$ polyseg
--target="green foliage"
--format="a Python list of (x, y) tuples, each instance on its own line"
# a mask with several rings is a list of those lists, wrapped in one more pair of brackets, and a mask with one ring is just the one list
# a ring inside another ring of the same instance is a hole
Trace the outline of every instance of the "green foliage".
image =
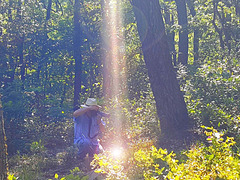
[(240, 179), (240, 165), (239, 155), (232, 151), (232, 147), (235, 143), (234, 139), (230, 137), (223, 138), (224, 134), (212, 128), (207, 127), (203, 127), (209, 144), (207, 146), (202, 144), (194, 146), (189, 150), (182, 153), (186, 156), (185, 160), (179, 160), (174, 152), (168, 153), (164, 149), (153, 147), (144, 149), (140, 148), (132, 153), (132, 156), (129, 156), (129, 149), (124, 149), (125, 153), (120, 156), (120, 158), (116, 159), (111, 151), (105, 152), (99, 155), (95, 155), (95, 158), (92, 163), (97, 168), (94, 172), (106, 174), (107, 179), (150, 179), (197, 179)]
[[(114, 157), (111, 152), (105, 152), (104, 155), (94, 155), (94, 159), (92, 163), (91, 164), (96, 168), (97, 168), (95, 171), (97, 173), (107, 174), (107, 179), (126, 179), (126, 177), (123, 170), (124, 170), (123, 162), (122, 161), (122, 157), (120, 158), (119, 159)], [(98, 168), (96, 167), (100, 167)]]
[(240, 179), (240, 170), (239, 166), (240, 160), (236, 153), (232, 152), (232, 147), (235, 143), (232, 137), (227, 137), (225, 141), (223, 138), (223, 133), (220, 133), (216, 130), (212, 128), (204, 127), (206, 129), (205, 133), (208, 138), (207, 139), (210, 145), (206, 146), (202, 145), (198, 145), (194, 147), (190, 150), (185, 152), (187, 158), (186, 162), (182, 163), (177, 163), (171, 159), (167, 161), (170, 167), (170, 171), (167, 176), (168, 178), (181, 179), (218, 179), (216, 178), (225, 179)]
[(165, 169), (165, 167), (160, 167), (159, 161), (166, 161), (167, 158), (172, 156), (171, 155), (171, 154), (167, 156), (167, 151), (166, 149), (164, 150), (160, 148), (158, 151), (157, 148), (153, 146), (152, 146), (150, 150), (143, 150), (141, 149), (134, 153), (134, 158), (136, 162), (135, 162), (138, 168), (139, 168), (138, 172), (142, 172), (143, 174), (144, 179), (159, 179), (163, 173), (163, 172)]
[(44, 167), (44, 163), (45, 161), (42, 155), (33, 155), (29, 157), (28, 155), (16, 155), (15, 157), (11, 159), (9, 163), (11, 165), (9, 166), (14, 166), (13, 172), (14, 176), (15, 176), (19, 179), (29, 180), (36, 179), (40, 176), (41, 176), (41, 171)]
[[(72, 170), (69, 171), (72, 173), (64, 177), (60, 178), (60, 180), (88, 180), (89, 178), (88, 176), (84, 176), (83, 174), (78, 167), (76, 167)], [(59, 179), (59, 178), (58, 174), (55, 174), (54, 179)]]
[(205, 63), (196, 69), (193, 67), (186, 71), (184, 68), (180, 68), (181, 79), (184, 80), (182, 88), (185, 92), (185, 98), (187, 102), (189, 112), (192, 117), (196, 120), (198, 125), (204, 124), (205, 125), (210, 125), (224, 129), (231, 132), (237, 132), (239, 128), (239, 120), (240, 112), (239, 103), (240, 101), (238, 96), (240, 88), (239, 84), (240, 78), (238, 73), (240, 69), (239, 65), (234, 63), (229, 65), (227, 60), (218, 60), (216, 61), (209, 61)]
[[(3, 95), (3, 104), (9, 154), (32, 152), (30, 154), (13, 156), (11, 169), (19, 179), (34, 179), (42, 175), (42, 171), (60, 166), (66, 167), (75, 163), (76, 149), (71, 147), (73, 135), (72, 109), (74, 78), (75, 77), (72, 40), (73, 32), (73, 1), (60, 0), (52, 3), (51, 18), (46, 21), (47, 1), (34, 0), (24, 1), (9, 0), (0, 2), (0, 25), (1, 29), (0, 40), (0, 90)], [(223, 165), (231, 169), (232, 180), (236, 177), (239, 170), (236, 166), (238, 160), (230, 148), (233, 138), (220, 141), (216, 137), (217, 131), (209, 134), (211, 142), (210, 146), (197, 145), (183, 155), (188, 159), (183, 162), (177, 159), (174, 153), (166, 154), (166, 150), (150, 148), (156, 141), (160, 133), (160, 124), (157, 117), (155, 105), (137, 31), (137, 27), (130, 3), (130, 1), (123, 0), (120, 8), (125, 16), (122, 24), (117, 33), (125, 32), (117, 38), (124, 40), (123, 47), (117, 48), (123, 59), (114, 60), (124, 66), (119, 74), (122, 79), (118, 97), (109, 100), (106, 109), (112, 116), (107, 122), (107, 130), (102, 141), (106, 147), (117, 144), (122, 145), (127, 151), (122, 160), (115, 160), (112, 156), (111, 151), (106, 151), (103, 156), (96, 157), (95, 165), (100, 165), (99, 171), (106, 173), (109, 179), (122, 179), (126, 178), (139, 179), (163, 178), (167, 176), (177, 179), (184, 175), (202, 174), (206, 179), (211, 171), (213, 178), (219, 171), (218, 178), (225, 177), (226, 173), (223, 169)], [(214, 0), (200, 0), (193, 3), (196, 16), (188, 15), (189, 44), (189, 61), (191, 65), (187, 67), (179, 67), (180, 83), (184, 93), (190, 115), (198, 127), (203, 124), (216, 127), (235, 137), (237, 145), (239, 141), (240, 102), (239, 95), (240, 87), (239, 18), (237, 1)], [(105, 52), (110, 50), (104, 45), (112, 36), (111, 32), (106, 34), (106, 39), (102, 37), (105, 31), (102, 20), (103, 10), (102, 1), (98, 0), (81, 1), (81, 28), (83, 33), (80, 39), (83, 43), (81, 48), (83, 61), (81, 101), (90, 96), (103, 97), (103, 61)], [(183, 28), (177, 25), (177, 14), (175, 1), (160, 1), (166, 26), (167, 34), (176, 33), (174, 45), (177, 50), (178, 33)], [(199, 59), (194, 62), (193, 34), (194, 30), (198, 30), (199, 48)], [(74, 171), (64, 179), (79, 179), (84, 178)], [(58, 148), (64, 148), (64, 151), (57, 153), (56, 157), (49, 157), (52, 153), (47, 150), (57, 151)], [(215, 22), (221, 34), (213, 25), (216, 9)], [(173, 22), (167, 22), (167, 18), (173, 18)], [(16, 179), (13, 175), (9, 175), (9, 179)], [(23, 63), (20, 59), (21, 52), (23, 56)], [(107, 22), (111, 27), (111, 21)], [(212, 7), (215, 2), (216, 8)], [(223, 43), (219, 41), (222, 37)]]
[(44, 145), (43, 145), (41, 140), (38, 141), (40, 142), (32, 142), (30, 149), (32, 153), (40, 153), (44, 151), (45, 149)]
[(25, 118), (28, 113), (29, 109), (28, 100), (32, 100), (31, 99), (24, 91), (22, 82), (18, 80), (15, 80), (11, 83), (4, 84), (2, 92), (3, 96), (2, 100), (3, 104), (4, 115), (6, 131), (6, 136), (9, 137), (13, 137), (7, 141), (9, 154), (12, 154), (18, 150), (20, 151), (24, 151), (24, 144), (29, 142), (30, 141), (26, 138), (25, 133), (27, 132), (24, 128), (25, 122)]
[(17, 180), (17, 178), (13, 175), (15, 174), (9, 174), (8, 176), (8, 180)]
[(148, 95), (144, 101), (149, 103), (145, 104), (143, 101), (129, 100), (118, 100), (108, 101), (108, 105), (106, 111), (111, 114), (110, 119), (106, 119), (106, 123), (108, 124), (107, 129), (102, 138), (101, 143), (105, 150), (103, 154), (95, 157), (94, 163), (92, 162), (93, 166), (97, 168), (96, 171), (105, 174), (107, 174), (107, 178), (112, 179), (127, 179), (127, 174), (137, 178), (135, 171), (137, 170), (132, 168), (132, 165), (127, 168), (128, 164), (134, 163), (133, 160), (134, 153), (140, 149), (149, 149), (153, 144), (156, 140), (156, 135), (159, 134), (159, 124), (155, 110), (155, 106), (151, 105), (152, 100), (152, 96)]
[(149, 94), (141, 95), (139, 100), (137, 99), (113, 99), (107, 101), (106, 112), (110, 113), (110, 118), (106, 120), (108, 126), (107, 127), (106, 133), (103, 137), (107, 141), (113, 137), (124, 137), (125, 140), (130, 138), (132, 142), (133, 141), (137, 141), (138, 137), (148, 138), (154, 141), (157, 139), (155, 139), (160, 133), (160, 124), (156, 113), (156, 109), (152, 93), (149, 92)]
[(77, 149), (73, 147), (70, 147), (65, 150), (61, 150), (61, 152), (54, 152), (57, 150), (48, 150), (44, 148), (41, 141), (39, 142), (34, 142), (31, 146), (33, 150), (33, 153), (25, 155), (16, 155), (10, 158), (9, 163), (11, 175), (12, 173), (15, 177), (19, 179), (25, 180), (36, 179), (34, 180), (48, 179), (48, 177), (51, 177), (53, 172), (58, 172), (55, 175), (55, 180), (65, 175), (64, 179), (71, 180), (84, 179), (86, 175), (77, 167), (69, 172), (72, 173), (66, 176), (66, 169), (74, 168), (78, 162), (76, 157)]

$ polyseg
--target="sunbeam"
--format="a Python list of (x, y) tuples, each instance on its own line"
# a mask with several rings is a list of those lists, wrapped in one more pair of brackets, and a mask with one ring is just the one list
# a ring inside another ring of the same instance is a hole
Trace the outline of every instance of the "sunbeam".
[[(117, 0), (105, 0), (103, 10), (104, 8), (103, 38), (103, 42), (105, 51), (104, 62), (104, 96), (108, 99), (113, 99), (117, 102), (125, 96), (124, 84), (126, 84), (125, 71), (124, 73), (125, 68), (124, 53), (124, 42), (123, 33), (122, 29), (123, 29), (122, 25), (123, 17), (121, 9), (121, 1)], [(115, 119), (116, 121), (117, 127), (121, 127), (121, 119), (119, 110), (117, 110)]]

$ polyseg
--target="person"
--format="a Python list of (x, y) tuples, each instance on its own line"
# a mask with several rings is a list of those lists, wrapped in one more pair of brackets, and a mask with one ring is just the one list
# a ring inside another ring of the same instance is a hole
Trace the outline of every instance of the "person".
[(88, 98), (85, 104), (80, 106), (82, 106), (82, 108), (78, 109), (73, 113), (74, 121), (74, 144), (77, 146), (78, 150), (78, 154), (80, 158), (84, 160), (84, 159), (88, 153), (88, 157), (93, 157), (94, 154), (98, 154), (100, 152), (101, 146), (99, 142), (98, 138), (102, 133), (104, 130), (105, 123), (102, 121), (102, 117), (109, 117), (109, 114), (104, 113), (100, 111), (99, 112), (100, 107), (97, 103), (97, 100), (94, 98)]

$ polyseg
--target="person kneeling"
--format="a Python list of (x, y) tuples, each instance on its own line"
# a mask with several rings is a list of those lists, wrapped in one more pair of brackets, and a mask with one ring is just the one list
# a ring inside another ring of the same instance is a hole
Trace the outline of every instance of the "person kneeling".
[(80, 106), (82, 106), (82, 108), (78, 109), (73, 113), (74, 121), (74, 144), (77, 145), (79, 158), (83, 161), (87, 154), (91, 158), (94, 154), (98, 154), (102, 148), (99, 142), (98, 138), (104, 130), (105, 123), (103, 122), (101, 118), (104, 117), (109, 117), (109, 114), (104, 113), (100, 111), (99, 112), (100, 107), (97, 103), (97, 100), (93, 98), (88, 98), (85, 104)]

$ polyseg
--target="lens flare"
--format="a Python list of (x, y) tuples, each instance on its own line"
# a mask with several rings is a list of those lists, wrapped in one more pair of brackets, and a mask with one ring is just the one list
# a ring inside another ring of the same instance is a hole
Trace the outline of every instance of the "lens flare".
[(113, 157), (117, 158), (121, 158), (123, 156), (123, 152), (122, 148), (118, 147), (114, 147), (111, 151), (111, 152), (113, 156)]

